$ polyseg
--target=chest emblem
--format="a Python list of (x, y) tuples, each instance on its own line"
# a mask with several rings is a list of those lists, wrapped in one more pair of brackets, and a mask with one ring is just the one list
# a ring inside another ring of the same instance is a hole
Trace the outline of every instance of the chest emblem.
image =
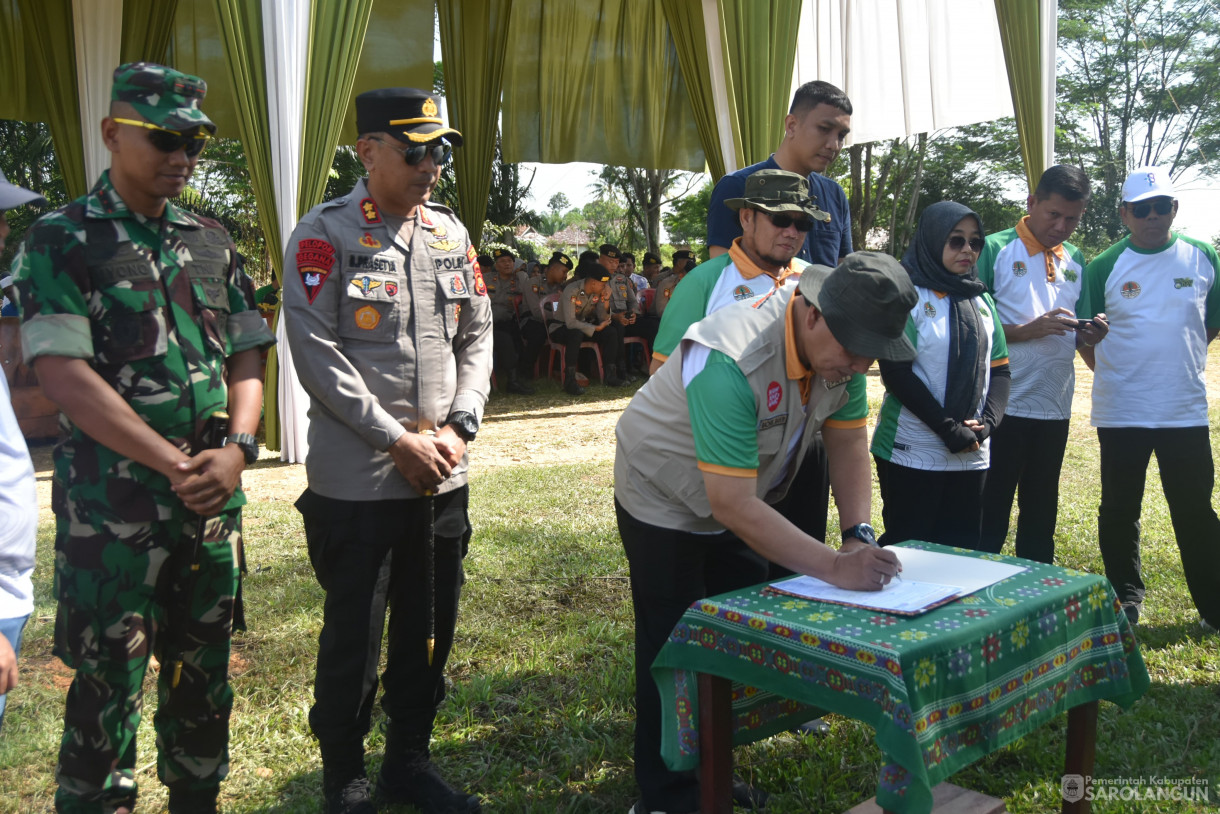
[(376, 249), (382, 246), (381, 242), (379, 241), (367, 232), (365, 232), (359, 240), (360, 245), (370, 248)]
[(753, 291), (747, 285), (741, 285), (734, 289), (733, 294), (734, 299), (738, 301), (743, 300), (752, 296), (753, 296)]
[(935, 308), (931, 302), (926, 302), (923, 309), (925, 314), (928, 318), (936, 318), (937, 312)]
[(455, 275), (450, 279), (449, 288), (450, 292), (456, 295), (462, 295), (468, 293), (461, 275)]
[(1123, 284), (1120, 289), (1121, 296), (1127, 299), (1133, 299), (1139, 296), (1141, 289), (1139, 285), (1131, 280)]
[(1174, 289), (1193, 288), (1194, 279), (1190, 278), (1174, 278)]
[(381, 287), (383, 281), (373, 279), (366, 275), (359, 278), (351, 280), (350, 284), (360, 290), (366, 295), (375, 289)]
[(392, 282), (385, 282), (385, 291), (388, 296), (392, 297), (396, 296), (398, 289), (397, 284)]
[(382, 222), (376, 205), (372, 198), (364, 198), (359, 204), (362, 216), (366, 223), (371, 224), (378, 224)]
[(364, 330), (373, 330), (378, 326), (381, 320), (381, 316), (377, 309), (371, 305), (367, 305), (357, 310), (354, 315), (355, 322), (358, 327)]
[(438, 239), (428, 243), (429, 247), (445, 252), (450, 252), (458, 248), (459, 243), (456, 241), (449, 240), (442, 235), (438, 235)]
[(780, 404), (782, 398), (783, 392), (782, 386), (776, 381), (772, 381), (769, 385), (767, 391), (767, 404), (769, 411), (774, 412)]
[(1014, 261), (1012, 268), (1012, 272), (1014, 276), (1019, 277), (1025, 276), (1027, 272), (1027, 268), (1024, 262), (1020, 261)]
[(1078, 278), (1078, 273), (1074, 270), (1067, 268), (1062, 271), (1064, 277), (1070, 282), (1076, 282)]
[(298, 269), (309, 305), (314, 302), (332, 268), (335, 261), (335, 248), (326, 241), (316, 239), (299, 240), (296, 258)]

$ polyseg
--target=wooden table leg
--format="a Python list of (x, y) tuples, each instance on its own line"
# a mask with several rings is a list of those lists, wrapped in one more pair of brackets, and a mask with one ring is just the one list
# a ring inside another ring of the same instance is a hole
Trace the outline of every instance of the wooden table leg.
[(700, 786), (701, 814), (732, 814), (732, 748), (731, 683), (728, 679), (699, 672), (698, 677), (700, 766)]
[[(1098, 701), (1092, 701), (1072, 708), (1068, 712), (1068, 724), (1065, 769), (1065, 774), (1089, 777), (1094, 769), (1096, 738), (1096, 726), (1098, 714)], [(1088, 814), (1091, 810), (1091, 801), (1085, 797), (1073, 802), (1063, 801), (1062, 814)]]

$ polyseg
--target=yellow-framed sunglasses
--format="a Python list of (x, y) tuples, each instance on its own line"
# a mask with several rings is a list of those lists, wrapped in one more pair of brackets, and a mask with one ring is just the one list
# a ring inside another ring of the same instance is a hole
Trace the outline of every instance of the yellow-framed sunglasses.
[(212, 134), (201, 128), (189, 133), (185, 133), (167, 128), (148, 122), (115, 117), (113, 121), (122, 124), (139, 127), (147, 130), (149, 139), (155, 148), (162, 152), (173, 153), (182, 148), (188, 157), (195, 157), (200, 154), (212, 138)]

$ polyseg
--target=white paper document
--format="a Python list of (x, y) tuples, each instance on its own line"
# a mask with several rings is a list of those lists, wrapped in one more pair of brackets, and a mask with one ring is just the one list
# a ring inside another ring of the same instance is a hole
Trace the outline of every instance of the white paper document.
[(798, 576), (770, 584), (770, 588), (780, 593), (811, 599), (901, 614), (917, 614), (935, 607), (951, 599), (973, 593), (1028, 569), (1024, 566), (979, 559), (974, 557), (906, 548), (892, 548), (902, 564), (901, 579), (893, 581), (879, 591), (856, 591), (840, 588), (811, 576)]

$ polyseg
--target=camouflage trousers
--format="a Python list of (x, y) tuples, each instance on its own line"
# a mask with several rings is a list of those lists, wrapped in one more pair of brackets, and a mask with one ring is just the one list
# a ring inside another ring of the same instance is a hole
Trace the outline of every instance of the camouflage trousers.
[[(215, 788), (228, 772), (228, 734), (232, 697), (228, 674), (233, 608), (238, 576), (235, 554), (242, 534), (240, 509), (229, 510), (206, 521), (198, 571), (191, 575), (191, 555), (198, 520), (179, 505), (167, 520), (136, 523), (59, 516), (56, 542), (55, 590), (58, 601), (54, 653), (77, 672), (67, 694), (64, 730), (57, 769), (56, 810), (63, 812), (100, 812), (135, 799), (136, 736), (142, 709), (142, 685), (152, 654), (162, 663), (157, 682), (158, 705), (155, 715), (158, 778), (165, 784), (184, 789)], [(178, 653), (183, 662), (178, 687), (172, 688), (173, 662)], [(189, 609), (184, 598), (193, 579)]]

